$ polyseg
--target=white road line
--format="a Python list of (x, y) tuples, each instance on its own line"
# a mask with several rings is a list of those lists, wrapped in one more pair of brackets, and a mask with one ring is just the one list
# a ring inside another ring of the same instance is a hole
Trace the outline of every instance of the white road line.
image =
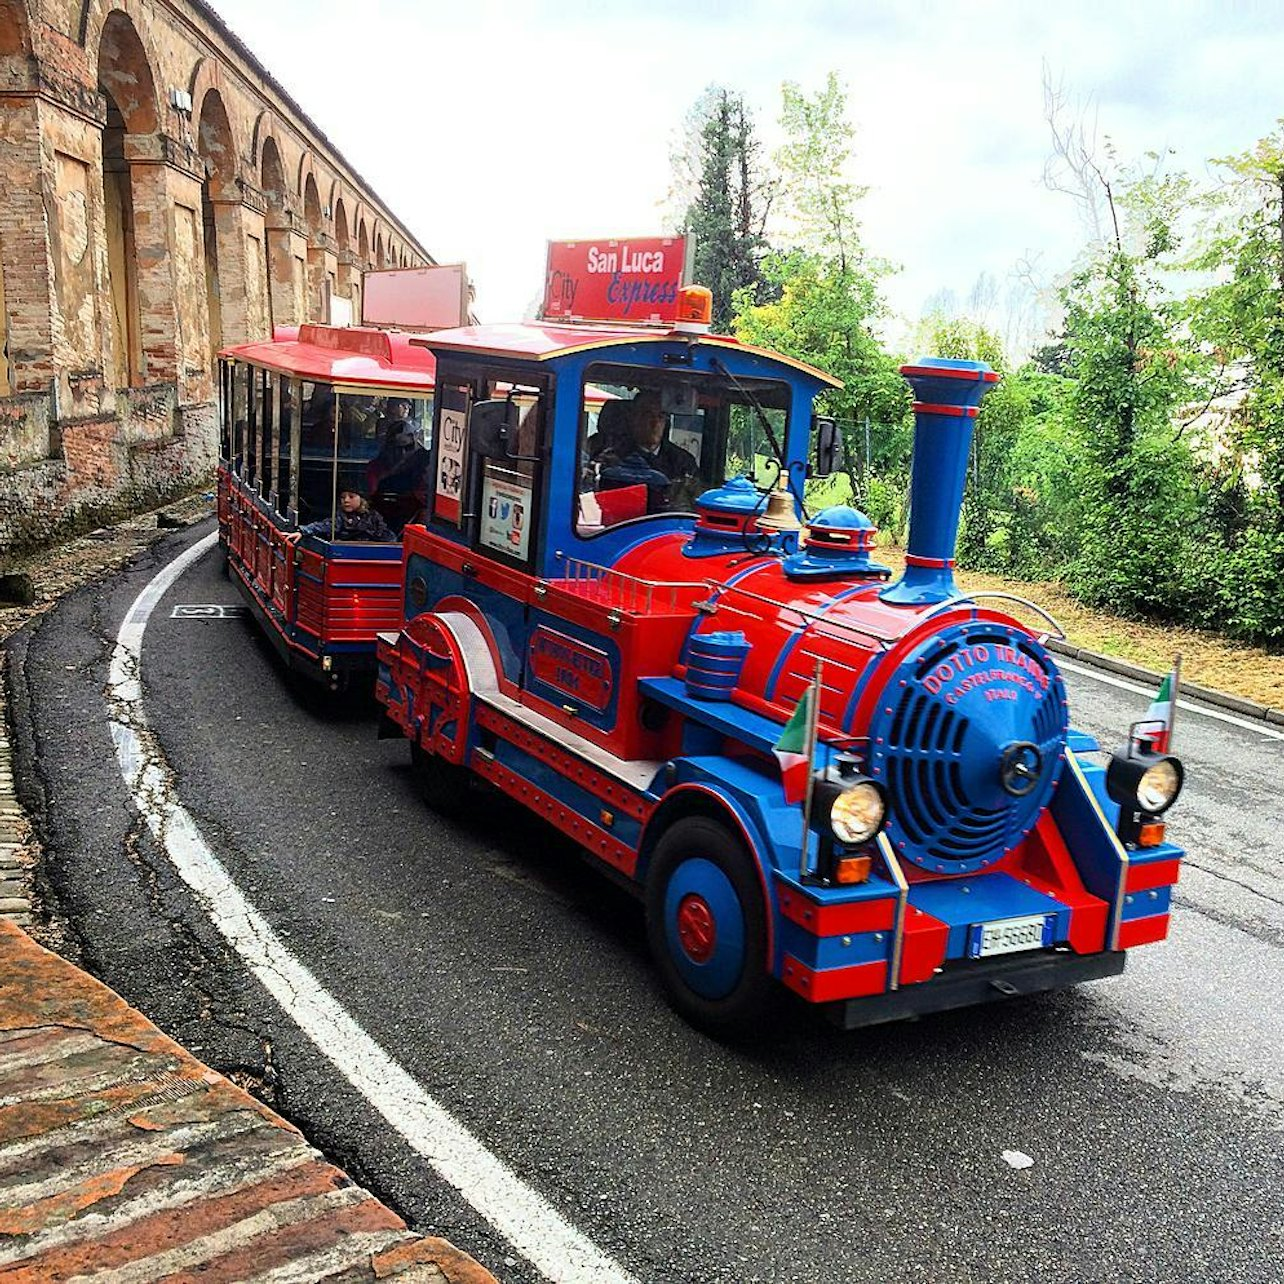
[[(1284, 731), (1278, 731), (1254, 721), (1202, 705), (1179, 699), (1177, 708), (1202, 716), (1234, 725), (1272, 739), (1284, 740)], [(1151, 687), (1056, 656), (1055, 661), (1058, 667), (1066, 671), (1081, 674), (1106, 684), (1153, 698), (1158, 688)]]
[(122, 772), (137, 807), (178, 872), (225, 938), (308, 1038), (435, 1170), (548, 1279), (564, 1284), (636, 1284), (632, 1276), (597, 1247), (465, 1129), (359, 1026), (298, 959), (247, 899), (208, 847), (192, 817), (172, 795), (173, 775), (144, 716), (141, 699), (141, 646), (149, 615), (169, 587), (216, 542), (215, 533), (195, 543), (160, 572), (133, 602), (119, 631), (108, 679), (109, 724)]

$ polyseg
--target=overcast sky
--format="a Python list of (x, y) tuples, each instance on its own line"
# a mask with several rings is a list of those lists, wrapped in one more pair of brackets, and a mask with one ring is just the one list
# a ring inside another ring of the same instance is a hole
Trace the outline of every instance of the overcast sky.
[(1109, 135), (1123, 157), (1172, 147), (1177, 165), (1202, 172), (1207, 158), (1246, 150), (1284, 115), (1284, 0), (1218, 4), (1122, 0), (1051, 5), (1017, 0), (899, 0), (875, 5), (854, 0), (520, 0), (212, 0), (219, 12), (439, 262), (466, 261), (483, 321), (511, 320), (525, 313), (541, 289), (546, 240), (660, 232), (670, 180), (670, 155), (689, 105), (711, 81), (744, 93), (767, 145), (775, 140), (782, 80), (816, 91), (832, 69), (846, 82), (856, 135), (851, 177), (871, 189), (860, 209), (867, 248), (900, 266), (885, 292), (897, 314), (912, 321), (942, 289), (966, 298), (980, 274), (990, 273), (1004, 293), (1018, 262), (1026, 259), (1045, 281), (1067, 268), (1083, 238), (1070, 202), (1041, 184), (1050, 139), (1043, 115), (1043, 63), (1074, 100), (1090, 103), (1100, 136)]

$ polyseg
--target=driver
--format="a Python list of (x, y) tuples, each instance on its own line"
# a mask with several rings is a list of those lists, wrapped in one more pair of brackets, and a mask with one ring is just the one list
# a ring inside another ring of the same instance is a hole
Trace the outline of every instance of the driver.
[(698, 473), (698, 463), (690, 452), (667, 438), (668, 417), (662, 408), (659, 393), (652, 390), (641, 390), (630, 404), (628, 441), (614, 448), (621, 456), (619, 462), (627, 466), (637, 466), (660, 472), (669, 480), (678, 480)]
[(690, 452), (667, 438), (668, 417), (662, 408), (659, 394), (653, 390), (641, 390), (630, 403), (626, 434), (613, 443), (604, 443), (599, 451), (589, 450), (598, 467), (599, 489), (612, 489), (639, 484), (647, 486), (647, 511), (653, 513), (672, 510), (679, 496), (691, 489), (690, 480), (698, 476), (698, 462)]

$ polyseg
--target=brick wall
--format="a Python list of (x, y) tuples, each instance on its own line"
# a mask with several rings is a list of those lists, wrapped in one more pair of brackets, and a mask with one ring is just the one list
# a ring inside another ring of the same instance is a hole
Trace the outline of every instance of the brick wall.
[[(20, 550), (161, 502), (210, 478), (217, 452), (215, 341), (230, 345), (266, 336), (272, 325), (319, 319), (327, 292), (357, 300), (361, 271), (375, 267), (373, 245), (390, 261), (421, 265), (431, 258), (243, 45), (200, 0), (0, 0), (0, 380), (0, 564)], [(171, 88), (191, 95), (191, 111), (171, 101)]]

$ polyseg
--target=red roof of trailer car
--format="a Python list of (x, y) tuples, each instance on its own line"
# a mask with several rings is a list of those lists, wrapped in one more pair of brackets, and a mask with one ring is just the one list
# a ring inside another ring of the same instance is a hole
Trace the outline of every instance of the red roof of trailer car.
[(410, 341), (424, 336), (365, 328), (303, 325), (295, 338), (288, 330), (276, 332), (279, 337), (225, 349), (221, 356), (318, 381), (361, 386), (390, 386), (426, 392), (431, 391), (434, 381), (435, 360), (424, 347)]
[(415, 347), (469, 352), (494, 356), (544, 360), (584, 350), (629, 344), (670, 342), (675, 339), (690, 340), (763, 356), (804, 372), (833, 387), (842, 387), (841, 381), (813, 367), (777, 352), (741, 343), (733, 337), (713, 334), (693, 334), (667, 330), (527, 322), (523, 323), (466, 326), (412, 337), (410, 343)]

